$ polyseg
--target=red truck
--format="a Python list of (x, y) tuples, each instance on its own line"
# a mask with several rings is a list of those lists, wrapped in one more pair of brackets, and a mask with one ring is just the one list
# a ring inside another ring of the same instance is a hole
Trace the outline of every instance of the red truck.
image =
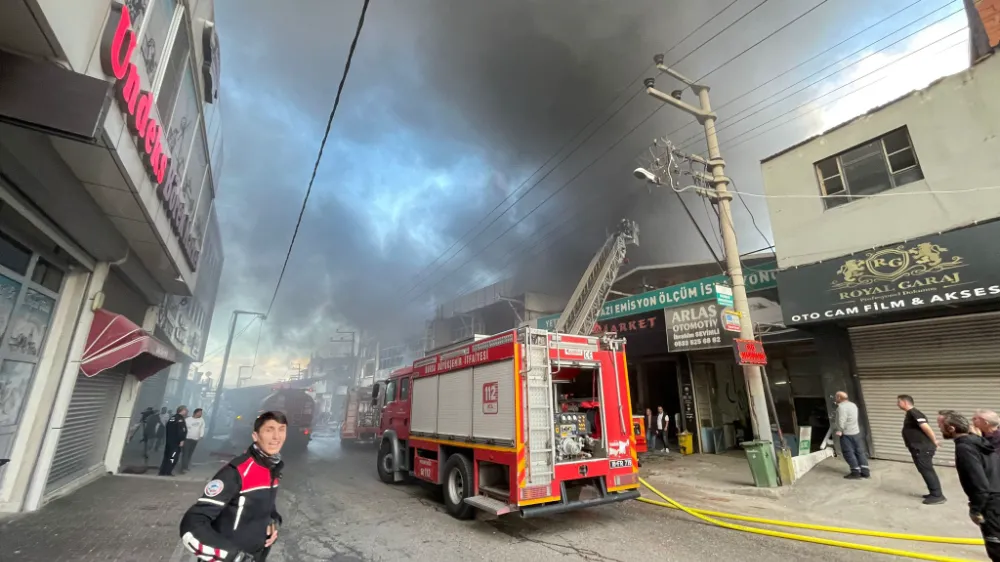
[(376, 388), (385, 386), (385, 381), (380, 381), (374, 385), (350, 388), (348, 392), (343, 419), (339, 429), (341, 444), (348, 447), (364, 442), (371, 443), (377, 441), (380, 431), (379, 417), (381, 404), (377, 402), (370, 402), (368, 398), (381, 393), (375, 392)]
[(528, 328), (520, 328), (421, 359), (391, 374), (382, 396), (375, 390), (372, 403), (383, 403), (377, 469), (380, 479), (387, 484), (401, 483), (411, 477), (442, 486), (447, 512), (459, 519), (473, 518), (477, 509), (499, 516), (518, 512), (522, 517), (546, 515), (638, 498), (638, 466), (623, 341), (613, 336), (575, 336)]

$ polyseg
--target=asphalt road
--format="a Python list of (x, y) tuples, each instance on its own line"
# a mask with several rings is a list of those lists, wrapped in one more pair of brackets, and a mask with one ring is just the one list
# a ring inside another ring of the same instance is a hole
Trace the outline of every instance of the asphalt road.
[(688, 562), (726, 560), (779, 560), (844, 561), (889, 560), (886, 556), (766, 537), (713, 527), (679, 513), (633, 502), (584, 510), (549, 518), (458, 521), (446, 514), (435, 491), (417, 485), (389, 486), (380, 482), (375, 474), (375, 450), (342, 450), (336, 438), (315, 438), (305, 458), (289, 459), (278, 502), (286, 522), (269, 562), (450, 561), (566, 560), (571, 561), (682, 560)]

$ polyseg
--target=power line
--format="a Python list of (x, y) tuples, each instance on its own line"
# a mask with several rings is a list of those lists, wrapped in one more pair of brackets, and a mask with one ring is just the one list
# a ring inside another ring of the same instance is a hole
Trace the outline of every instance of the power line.
[[(619, 138), (615, 143), (577, 174), (569, 181), (553, 192), (527, 214), (513, 224), (498, 237), (494, 239), (453, 270), (452, 273), (468, 263), (532, 214), (542, 205), (548, 201), (556, 194), (560, 192), (594, 164), (600, 160), (629, 135), (661, 109), (661, 106), (628, 132), (625, 137)], [(484, 232), (519, 202), (525, 196), (536, 187), (591, 138), (612, 118), (639, 95), (642, 91), (638, 90), (620, 107), (558, 163), (506, 209), (484, 228), (476, 238)], [(680, 62), (721, 35), (755, 11), (769, 0), (763, 0), (752, 9), (721, 30), (676, 62)], [(448, 276), (447, 273), (416, 295), (417, 299), (438, 285)], [(405, 298), (424, 282), (420, 281), (416, 283), (400, 297)], [(469, 244), (467, 243), (444, 262), (443, 267), (458, 255)], [(732, 2), (712, 17), (709, 21), (719, 16), (736, 2)], [(637, 82), (638, 78), (631, 82)]]
[[(835, 50), (867, 32), (879, 26), (907, 10), (926, 0), (916, 0), (916, 1), (879, 20), (826, 49), (776, 75), (762, 83), (713, 109), (717, 112), (750, 95), (810, 63), (822, 56)], [(949, 3), (928, 14), (923, 15), (907, 24), (896, 29), (860, 50), (856, 51), (821, 69), (814, 72), (805, 78), (775, 93), (779, 94), (817, 74), (859, 53), (931, 14), (944, 8), (953, 3)], [(697, 120), (692, 120), (669, 132), (667, 136), (672, 136), (691, 125), (696, 124)], [(738, 115), (762, 102), (757, 102), (734, 115)], [(717, 67), (708, 74), (713, 73), (721, 67)]]
[[(209, 361), (209, 359), (215, 356), (224, 350), (226, 346), (224, 345), (217, 348), (210, 353), (203, 356), (203, 359), (197, 363), (203, 364)], [(253, 322), (259, 318), (255, 316), (234, 336), (233, 341), (236, 341), (242, 334), (246, 332), (253, 323)]]
[[(872, 82), (861, 86), (845, 95), (839, 96), (822, 105), (814, 107), (810, 110), (778, 123), (771, 127), (762, 131), (756, 135), (746, 138), (735, 144), (729, 144), (737, 139), (768, 124), (775, 123), (776, 119), (765, 121), (754, 127), (738, 134), (722, 143), (723, 147), (728, 144), (730, 149), (734, 148), (782, 126), (821, 109), (829, 107), (833, 103), (856, 93), (879, 82), (886, 77), (882, 77)], [(963, 32), (964, 28), (955, 31), (899, 58), (863, 76), (836, 89), (815, 98), (809, 102), (796, 107), (791, 111), (796, 111), (805, 107), (827, 95), (852, 84), (881, 70), (939, 43), (944, 40)], [(947, 51), (965, 42), (965, 38), (945, 48), (941, 52)]]
[[(751, 217), (751, 221), (753, 222), (755, 227), (766, 243), (771, 244), (770, 240), (765, 235), (756, 223), (755, 217), (746, 204), (742, 199), (742, 195), (757, 197), (794, 198), (818, 198), (822, 199), (829, 198), (834, 199), (838, 198), (851, 197), (848, 195), (832, 195), (828, 196), (818, 195), (789, 195), (781, 196), (783, 195), (770, 196), (759, 194), (741, 192), (737, 190), (734, 181), (734, 189), (746, 208)], [(983, 191), (1000, 189), (1000, 186), (995, 186), (993, 187), (986, 187), (966, 189), (956, 190), (945, 190), (930, 192), (903, 192), (897, 193), (893, 192), (871, 195), (872, 197), (885, 196), (897, 196), (932, 195), (954, 193), (969, 193)], [(962, 31), (961, 29), (947, 36), (937, 40), (921, 49), (927, 48), (944, 40), (945, 39)], [(552, 246), (557, 241), (565, 237), (565, 235), (569, 234), (573, 231), (569, 231), (555, 240), (551, 240), (543, 249)], [(526, 251), (529, 251), (534, 248), (544, 240), (544, 237), (541, 239), (527, 249)], [(674, 189), (675, 192), (680, 193), (691, 188), (684, 188), (682, 189)], [(568, 222), (569, 219), (576, 218), (572, 215), (569, 215), (562, 223)], [(889, 63), (891, 65), (906, 57), (901, 57)], [(957, 44), (949, 46), (946, 50), (958, 46), (961, 42), (957, 43)], [(537, 251), (531, 253), (524, 257), (529, 257), (537, 253)], [(915, 51), (905, 56), (919, 52)], [(507, 254), (514, 254), (513, 250)], [(696, 227), (699, 226), (695, 222)], [(626, 136), (632, 132), (630, 131)], [(821, 109), (824, 106), (820, 106)], [(700, 229), (699, 232), (701, 234)]]
[[(744, 112), (747, 108), (736, 114), (728, 120), (719, 121), (723, 125), (717, 128), (717, 132), (721, 132), (762, 112), (798, 94), (803, 92), (856, 65), (905, 41), (921, 32), (950, 18), (963, 11), (964, 7), (959, 9), (923, 27), (918, 29), (886, 46), (842, 68), (823, 76), (796, 90), (778, 99), (773, 99), (758, 109), (733, 121), (732, 118)], [(814, 101), (851, 85), (900, 60), (906, 58), (923, 48), (906, 54), (901, 57), (867, 73), (866, 74), (795, 107), (789, 111), (794, 111), (808, 105)], [(810, 77), (855, 55), (864, 51), (899, 31), (897, 30), (892, 33), (847, 56), (825, 67)], [(698, 133), (677, 144), (684, 150), (700, 140), (704, 133)], [(781, 90), (778, 94), (786, 91), (808, 79), (809, 77)], [(751, 131), (768, 123), (766, 122), (741, 134)], [(749, 107), (755, 107), (763, 102), (759, 102)], [(936, 12), (947, 6), (934, 10)], [(926, 15), (916, 20), (923, 19)]]
[(293, 247), (297, 238), (307, 205), (330, 132), (335, 115), (338, 108), (357, 45), (364, 23), (370, 0), (364, 0), (355, 33), (351, 43), (332, 109), (329, 116), (313, 170), (311, 175), (289, 246), (271, 299), (266, 314), (270, 315), (288, 265)]
[[(646, 65), (643, 70), (612, 98), (611, 102), (600, 112), (596, 114), (579, 130), (516, 188), (485, 215), (480, 223), (488, 218), (507, 201), (518, 192), (536, 175), (541, 171), (571, 144), (573, 140), (586, 130), (629, 89), (646, 75), (652, 66)], [(556, 169), (571, 156), (611, 119), (623, 110), (631, 101), (637, 97), (639, 92), (636, 92), (607, 118), (589, 135), (579, 143), (547, 173), (518, 198), (502, 213), (495, 218), (467, 242), (441, 266), (445, 265), (471, 243), (494, 224), (511, 208), (552, 173)], [(418, 272), (415, 278), (410, 280), (415, 284), (400, 297), (404, 298), (424, 281), (425, 273), (432, 272), (431, 268), (453, 249), (480, 225), (476, 224), (456, 240), (443, 252)], [(741, 0), (733, 0), (667, 50), (665, 54), (668, 54), (721, 15)], [(694, 52), (684, 56), (682, 60)]]

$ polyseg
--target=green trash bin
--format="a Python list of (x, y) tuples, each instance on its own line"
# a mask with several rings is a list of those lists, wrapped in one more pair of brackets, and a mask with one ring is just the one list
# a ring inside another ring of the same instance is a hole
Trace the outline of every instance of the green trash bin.
[(745, 450), (754, 481), (756, 487), (778, 487), (778, 482), (775, 467), (773, 443), (766, 441), (755, 440), (741, 443), (741, 447)]

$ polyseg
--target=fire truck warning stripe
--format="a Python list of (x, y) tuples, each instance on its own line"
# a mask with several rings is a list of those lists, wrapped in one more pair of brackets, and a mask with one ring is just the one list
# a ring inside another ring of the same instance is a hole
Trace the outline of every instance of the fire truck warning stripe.
[(468, 443), (453, 441), (424, 437), (414, 437), (411, 441), (416, 441), (457, 447), (469, 449), (487, 450), (489, 451), (513, 453), (517, 450), (513, 447), (508, 447), (485, 445), (473, 443)]

